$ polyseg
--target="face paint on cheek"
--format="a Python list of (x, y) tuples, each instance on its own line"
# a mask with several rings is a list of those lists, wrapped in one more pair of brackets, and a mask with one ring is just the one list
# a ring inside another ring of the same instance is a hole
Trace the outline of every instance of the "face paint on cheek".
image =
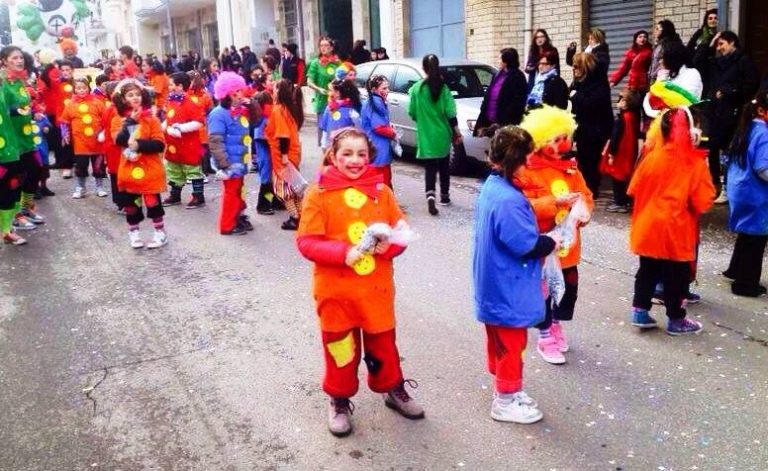
[(567, 138), (566, 138), (557, 143), (556, 150), (557, 148), (557, 153), (561, 155), (565, 154), (571, 151), (572, 147), (571, 139)]

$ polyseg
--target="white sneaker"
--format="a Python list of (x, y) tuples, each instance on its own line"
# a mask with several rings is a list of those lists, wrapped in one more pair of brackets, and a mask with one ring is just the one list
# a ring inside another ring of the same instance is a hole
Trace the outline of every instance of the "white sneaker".
[(80, 187), (76, 187), (72, 195), (73, 200), (74, 199), (81, 199), (85, 196), (86, 192), (84, 188)]
[(728, 203), (728, 199), (725, 187), (724, 186), (719, 196), (714, 201), (715, 204), (724, 204)]
[(137, 249), (144, 247), (144, 244), (141, 238), (140, 231), (136, 230), (129, 230), (129, 236), (130, 244), (132, 248)]
[(543, 413), (536, 407), (522, 403), (519, 397), (519, 393), (514, 394), (504, 394), (496, 396), (493, 401), (491, 411), (491, 416), (493, 420), (504, 422), (510, 422), (524, 424), (531, 424), (540, 421), (543, 417)]
[(70, 169), (66, 169), (62, 170), (62, 178), (67, 179), (71, 179), (72, 177), (72, 170)]
[(153, 238), (147, 245), (147, 249), (154, 249), (159, 248), (167, 244), (168, 240), (167, 233), (163, 230), (155, 230)]
[(98, 197), (104, 197), (108, 196), (108, 193), (102, 187), (98, 187), (100, 188), (97, 188), (96, 193)]
[[(538, 407), (537, 401), (531, 397), (524, 391), (520, 391), (516, 393), (512, 393), (512, 396), (516, 397), (516, 398), (521, 404), (536, 408)], [(498, 393), (494, 391), (493, 396), (495, 400), (498, 396)]]

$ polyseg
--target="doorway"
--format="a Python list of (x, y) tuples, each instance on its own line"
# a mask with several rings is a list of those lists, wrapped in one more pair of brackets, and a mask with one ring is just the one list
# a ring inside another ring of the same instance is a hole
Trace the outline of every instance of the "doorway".
[(760, 78), (764, 77), (768, 71), (768, 2), (761, 0), (753, 0), (751, 1), (745, 1), (744, 30), (742, 37), (745, 52), (750, 56), (755, 63), (760, 73)]
[(322, 34), (327, 35), (334, 39), (336, 43), (335, 51), (340, 57), (344, 57), (348, 55), (352, 48), (353, 38), (352, 15), (352, 9), (351, 0), (320, 0), (319, 7), (320, 30)]

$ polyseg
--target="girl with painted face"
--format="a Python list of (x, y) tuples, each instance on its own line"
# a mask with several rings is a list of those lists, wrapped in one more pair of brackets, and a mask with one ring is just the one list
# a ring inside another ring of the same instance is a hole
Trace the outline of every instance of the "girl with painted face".
[[(594, 205), (592, 194), (572, 154), (573, 135), (577, 124), (570, 112), (555, 107), (545, 106), (529, 113), (520, 125), (533, 137), (534, 149), (525, 167), (516, 175), (516, 184), (530, 201), (541, 233), (548, 233), (567, 217), (577, 202), (585, 208), (588, 214), (579, 221), (581, 227), (589, 222)], [(565, 243), (557, 253), (563, 273), (565, 292), (559, 304), (551, 297), (545, 301), (545, 318), (537, 327), (539, 331), (537, 350), (543, 359), (550, 364), (562, 364), (566, 362), (564, 354), (569, 351), (569, 344), (564, 331), (564, 323), (573, 319), (578, 292), (579, 276), (577, 265), (580, 261), (580, 231), (577, 227), (572, 241)]]
[(166, 179), (162, 156), (165, 147), (164, 136), (160, 122), (151, 112), (151, 98), (147, 90), (135, 79), (125, 79), (119, 83), (113, 96), (113, 102), (119, 114), (111, 121), (111, 135), (115, 138), (115, 143), (123, 149), (117, 176), (117, 185), (122, 197), (121, 205), (125, 212), (129, 230), (129, 240), (132, 248), (137, 249), (145, 247), (139, 231), (139, 225), (144, 219), (142, 204), (146, 207), (147, 217), (151, 218), (154, 229), (153, 239), (145, 245), (151, 250), (164, 246), (169, 240), (164, 227), (164, 212), (160, 195), (165, 189)]
[(86, 180), (89, 175), (89, 164), (95, 181), (95, 189), (97, 197), (106, 197), (108, 194), (104, 186), (104, 180), (106, 176), (106, 169), (103, 144), (99, 142), (99, 136), (103, 130), (102, 126), (105, 108), (102, 100), (91, 93), (89, 82), (87, 78), (79, 78), (74, 80), (74, 94), (72, 100), (65, 108), (61, 116), (59, 125), (61, 130), (62, 142), (66, 145), (72, 145), (75, 156), (75, 168), (76, 184), (72, 197), (76, 199), (82, 199), (86, 194)]
[(328, 407), (328, 429), (335, 436), (341, 437), (352, 433), (351, 415), (353, 408), (350, 400), (358, 391), (358, 368), (363, 355), (368, 369), (368, 385), (372, 391), (383, 394), (385, 405), (408, 419), (422, 419), (425, 413), (405, 389), (405, 385), (416, 387), (416, 381), (404, 379), (395, 338), (393, 259), (406, 249), (407, 240), (395, 240), (394, 232), (407, 230), (407, 225), (393, 193), (384, 183), (381, 173), (369, 166), (374, 149), (363, 132), (353, 128), (343, 128), (334, 135), (327, 156), (331, 165), (324, 168), (317, 182), (308, 189), (297, 239), (300, 254), (314, 263), (314, 296), (316, 300), (325, 360), (325, 373), (322, 389), (331, 398)]
[(42, 161), (36, 149), (33, 119), (38, 112), (33, 108), (34, 104), (27, 88), (28, 73), (25, 67), (25, 60), (22, 50), (15, 46), (7, 46), (0, 51), (0, 60), (3, 66), (4, 77), (2, 88), (16, 140), (23, 177), (21, 181), (21, 194), (17, 213), (13, 224), (16, 229), (23, 230), (33, 230), (37, 225), (45, 223), (44, 217), (37, 213), (35, 209), (34, 196), (38, 189), (40, 177), (42, 170)]

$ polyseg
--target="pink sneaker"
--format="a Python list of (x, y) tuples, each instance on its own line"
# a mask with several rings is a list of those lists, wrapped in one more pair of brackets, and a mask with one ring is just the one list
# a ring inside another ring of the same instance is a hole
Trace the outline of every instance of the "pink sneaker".
[(539, 339), (537, 343), (537, 350), (544, 360), (551, 364), (563, 364), (567, 362), (563, 354), (560, 350), (559, 344), (557, 340), (554, 336), (550, 335), (550, 337)]
[(555, 338), (557, 341), (560, 352), (565, 353), (569, 351), (569, 345), (567, 340), (565, 336), (561, 325), (553, 323), (550, 329), (551, 336)]

